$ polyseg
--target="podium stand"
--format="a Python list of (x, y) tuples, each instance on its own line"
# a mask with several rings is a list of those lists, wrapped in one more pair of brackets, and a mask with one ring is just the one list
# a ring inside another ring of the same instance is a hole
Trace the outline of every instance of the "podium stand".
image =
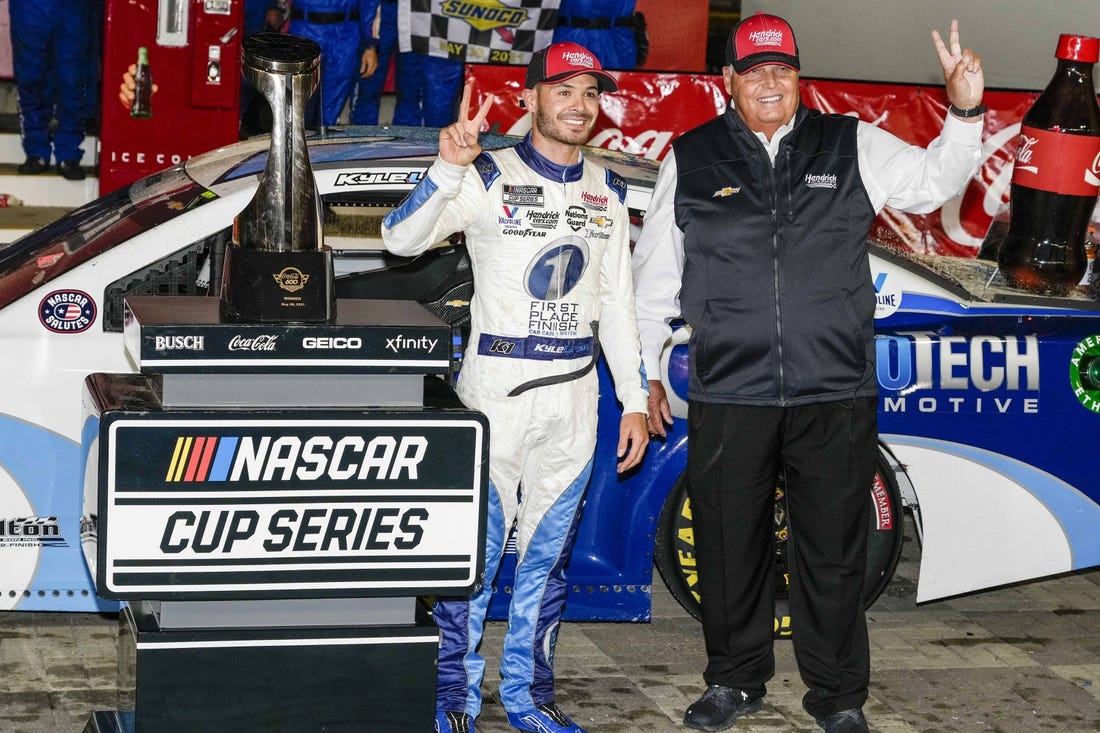
[(140, 374), (92, 374), (84, 389), (85, 513), (96, 517), (84, 550), (100, 596), (127, 602), (120, 616), (119, 668), (122, 691), (118, 710), (93, 713), (85, 733), (384, 731), (431, 730), (434, 711), (437, 632), (418, 596), (471, 593), (483, 574), (489, 424), (482, 414), (462, 407), (449, 385), (451, 329), (414, 302), (339, 301), (335, 320), (322, 324), (223, 323), (217, 299), (139, 297), (128, 299), (124, 340)]

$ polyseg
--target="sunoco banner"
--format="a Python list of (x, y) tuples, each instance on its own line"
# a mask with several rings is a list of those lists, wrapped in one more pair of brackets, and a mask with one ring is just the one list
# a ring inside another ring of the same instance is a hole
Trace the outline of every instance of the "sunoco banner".
[(526, 66), (533, 52), (550, 45), (557, 20), (558, 0), (413, 0), (399, 3), (398, 16), (399, 50), (474, 63), (516, 64)]
[(317, 595), (409, 595), (471, 588), (479, 571), (486, 436), (484, 419), (465, 410), (452, 417), (428, 410), (422, 419), (194, 419), (120, 419), (110, 425), (100, 503), (99, 590), (118, 598), (243, 597), (285, 597)]

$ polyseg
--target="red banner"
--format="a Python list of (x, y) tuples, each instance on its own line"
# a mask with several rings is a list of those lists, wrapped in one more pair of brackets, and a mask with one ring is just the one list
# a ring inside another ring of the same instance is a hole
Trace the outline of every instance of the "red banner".
[[(929, 215), (915, 215), (888, 209), (882, 211), (871, 233), (876, 238), (917, 252), (975, 257), (994, 216), (1006, 205), (1022, 117), (1038, 95), (1031, 92), (986, 92), (983, 102), (989, 107), (984, 120), (982, 167), (960, 195)], [(727, 98), (720, 75), (612, 72), (619, 84), (619, 91), (601, 96), (602, 117), (589, 144), (660, 160), (676, 136), (724, 111)], [(942, 87), (935, 87), (802, 79), (801, 96), (807, 106), (829, 112), (854, 115), (913, 144), (926, 146), (941, 130), (948, 104)], [(518, 104), (523, 81), (522, 67), (473, 65), (468, 68), (475, 84), (475, 103), (494, 93), (498, 99), (488, 118), (494, 130), (522, 135), (530, 128), (530, 117)]]

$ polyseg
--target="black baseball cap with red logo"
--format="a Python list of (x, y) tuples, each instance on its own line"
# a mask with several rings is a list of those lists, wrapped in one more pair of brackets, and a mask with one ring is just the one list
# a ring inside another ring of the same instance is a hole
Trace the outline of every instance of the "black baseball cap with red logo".
[(542, 83), (558, 83), (583, 74), (589, 74), (596, 77), (599, 92), (613, 92), (617, 90), (617, 84), (612, 76), (603, 70), (599, 61), (593, 53), (583, 46), (570, 42), (559, 42), (551, 45), (533, 54), (527, 69), (525, 87), (531, 89)]
[(775, 15), (757, 13), (740, 21), (730, 32), (725, 49), (725, 60), (727, 65), (731, 65), (737, 74), (742, 74), (758, 66), (769, 64), (777, 64), (796, 70), (800, 69), (798, 50), (793, 31), (785, 20)]

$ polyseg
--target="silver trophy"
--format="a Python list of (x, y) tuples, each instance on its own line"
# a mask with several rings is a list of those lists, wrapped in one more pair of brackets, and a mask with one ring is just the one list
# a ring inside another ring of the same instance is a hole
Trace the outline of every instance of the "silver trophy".
[(270, 322), (330, 322), (335, 316), (334, 278), (331, 251), (323, 245), (321, 205), (308, 155), (305, 130), (305, 111), (308, 100), (319, 84), (320, 46), (308, 39), (280, 33), (262, 33), (245, 38), (242, 44), (242, 69), (246, 78), (264, 97), (271, 106), (273, 125), (266, 166), (253, 199), (236, 218), (232, 244), (226, 250), (221, 305), (222, 316), (228, 320)]

